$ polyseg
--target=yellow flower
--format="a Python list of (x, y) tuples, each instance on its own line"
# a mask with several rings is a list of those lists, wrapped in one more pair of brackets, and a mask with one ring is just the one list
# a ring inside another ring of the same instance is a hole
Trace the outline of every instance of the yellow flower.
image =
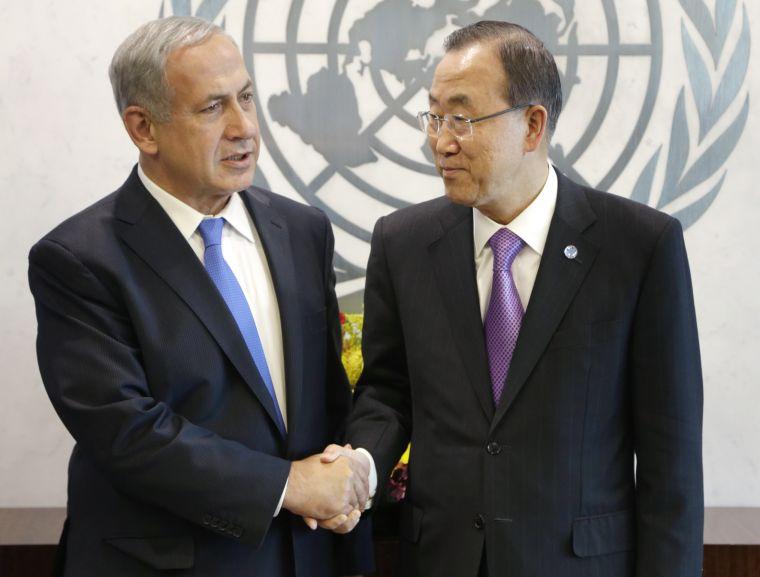
[(363, 324), (363, 314), (344, 314), (342, 317), (342, 363), (349, 379), (350, 384), (353, 389), (358, 381), (363, 369), (363, 360), (361, 352), (361, 340)]
[[(361, 345), (363, 325), (363, 314), (345, 314), (341, 313), (342, 362), (350, 383), (352, 390), (356, 385), (361, 375), (363, 368), (363, 359), (361, 349)], [(409, 461), (410, 448), (410, 444), (402, 456), (399, 463), (406, 465)]]

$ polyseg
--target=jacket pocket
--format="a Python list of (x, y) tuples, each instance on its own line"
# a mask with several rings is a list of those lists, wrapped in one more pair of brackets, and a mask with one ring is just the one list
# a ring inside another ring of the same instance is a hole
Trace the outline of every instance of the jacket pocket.
[(602, 555), (631, 550), (635, 547), (635, 519), (633, 510), (628, 510), (597, 516), (576, 518), (573, 522), (572, 535), (573, 551), (577, 557), (588, 557)]
[(583, 347), (604, 345), (610, 342), (614, 342), (624, 337), (626, 328), (624, 321), (620, 320), (610, 320), (608, 321), (598, 321), (584, 324), (561, 330), (555, 333), (547, 346), (547, 350), (562, 348), (583, 348)]
[(405, 501), (401, 506), (401, 514), (399, 530), (400, 537), (410, 542), (415, 543), (419, 541), (424, 514), (423, 510)]
[(105, 542), (122, 552), (158, 570), (186, 569), (194, 567), (194, 544), (193, 537), (182, 537), (131, 538), (117, 538), (105, 539)]
[(547, 347), (547, 351), (549, 350), (567, 348), (583, 348), (586, 344), (586, 334), (584, 330), (576, 328), (558, 331), (552, 337)]

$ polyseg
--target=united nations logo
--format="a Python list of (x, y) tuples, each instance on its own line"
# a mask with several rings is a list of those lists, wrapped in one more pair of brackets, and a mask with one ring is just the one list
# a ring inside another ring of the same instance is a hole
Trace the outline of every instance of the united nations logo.
[(415, 0), (246, 0), (203, 0), (194, 11), (190, 1), (164, 1), (160, 14), (193, 14), (217, 22), (239, 40), (247, 65), (253, 73), (263, 144), (256, 183), (323, 209), (334, 224), (340, 296), (362, 289), (372, 227), (380, 215), (442, 194), (442, 187), (414, 115), (427, 107), (427, 93), (447, 33), (479, 19), (515, 21), (535, 33), (556, 57), (561, 72), (565, 104), (551, 147), (551, 161), (574, 180), (644, 202), (677, 216), (686, 228), (699, 220), (719, 193), (726, 175), (725, 163), (737, 144), (747, 120), (750, 102), (745, 85), (751, 41), (744, 0), (721, 0), (713, 14), (701, 0), (661, 3), (657, 0), (637, 0), (623, 4), (608, 0)]

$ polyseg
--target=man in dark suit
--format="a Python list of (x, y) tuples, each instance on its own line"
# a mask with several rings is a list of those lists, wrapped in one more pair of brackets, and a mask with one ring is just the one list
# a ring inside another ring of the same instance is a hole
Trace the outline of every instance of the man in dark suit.
[(117, 191), (64, 222), (32, 247), (29, 276), (38, 316), (38, 359), (45, 386), (58, 414), (76, 441), (69, 468), (68, 521), (61, 547), (66, 556), (61, 570), (68, 576), (194, 575), (336, 576), (371, 569), (371, 551), (366, 532), (351, 543), (324, 530), (310, 531), (301, 516), (308, 516), (341, 533), (353, 527), (367, 496), (367, 471), (360, 462), (346, 458), (327, 464), (316, 455), (328, 443), (340, 441), (350, 404), (350, 392), (339, 359), (339, 324), (332, 265), (333, 238), (329, 222), (321, 212), (252, 186), (260, 140), (250, 78), (235, 43), (217, 26), (195, 18), (171, 18), (145, 24), (121, 45), (114, 57), (110, 73), (116, 99), (127, 132), (139, 150), (139, 164)]
[(547, 143), (561, 109), (560, 80), (553, 57), (531, 33), (517, 25), (482, 21), (450, 35), (430, 91), (430, 111), (420, 114), (447, 196), (399, 211), (378, 221), (373, 235), (365, 288), (364, 367), (348, 429), (349, 442), (370, 451), (379, 478), (385, 478), (411, 439), (408, 486), (401, 517), (401, 574), (418, 577), (458, 576), (525, 577), (694, 577), (701, 573), (703, 506), (701, 455), (702, 382), (693, 297), (681, 227), (675, 219), (634, 202), (575, 184), (547, 163)]

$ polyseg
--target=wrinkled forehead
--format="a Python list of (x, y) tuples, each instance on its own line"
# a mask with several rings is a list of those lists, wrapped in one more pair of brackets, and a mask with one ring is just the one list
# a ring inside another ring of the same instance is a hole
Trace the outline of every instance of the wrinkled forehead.
[(506, 78), (497, 52), (491, 44), (473, 44), (460, 49), (451, 51), (446, 53), (436, 68), (429, 94), (430, 103), (448, 107), (462, 106), (473, 107), (486, 100), (506, 100)]
[(187, 81), (229, 75), (245, 70), (245, 66), (239, 50), (233, 41), (225, 35), (215, 34), (199, 44), (179, 48), (171, 52), (167, 58), (166, 71), (168, 80), (173, 77)]

